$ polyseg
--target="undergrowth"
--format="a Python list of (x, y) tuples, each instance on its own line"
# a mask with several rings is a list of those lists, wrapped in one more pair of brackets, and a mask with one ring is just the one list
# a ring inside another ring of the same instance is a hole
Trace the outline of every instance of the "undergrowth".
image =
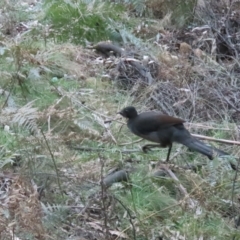
[[(126, 106), (135, 105), (140, 112), (149, 109), (146, 105), (147, 92), (152, 90), (151, 85), (147, 90), (142, 89), (141, 94), (135, 95), (134, 89), (122, 89), (117, 82), (108, 75), (109, 66), (115, 62), (101, 58), (91, 51), (71, 44), (87, 41), (96, 41), (109, 38), (111, 30), (109, 19), (118, 22), (123, 8), (107, 2), (93, 1), (79, 1), (78, 4), (72, 1), (45, 1), (45, 20), (52, 25), (53, 35), (36, 38), (36, 33), (42, 32), (43, 26), (37, 25), (28, 32), (22, 35), (18, 41), (5, 36), (1, 50), (0, 87), (2, 91), (0, 102), (2, 108), (0, 120), (2, 126), (0, 139), (1, 193), (1, 207), (0, 230), (1, 239), (12, 239), (13, 235), (23, 239), (72, 239), (76, 238), (93, 239), (240, 239), (240, 235), (236, 225), (239, 210), (238, 197), (239, 184), (238, 177), (230, 167), (228, 159), (215, 159), (211, 162), (199, 154), (191, 152), (183, 146), (173, 145), (172, 173), (176, 178), (162, 170), (159, 160), (165, 161), (167, 149), (158, 149), (146, 154), (142, 152), (141, 147), (145, 143), (129, 132), (123, 119), (117, 118), (117, 112)], [(193, 132), (226, 139), (236, 138), (236, 124), (229, 123), (227, 118), (220, 122), (208, 122), (185, 124)], [(104, 187), (103, 180), (109, 175), (122, 169), (129, 174), (128, 182), (115, 183), (109, 188)], [(214, 142), (214, 145), (237, 156), (239, 149)], [(197, 171), (192, 171), (191, 166), (200, 166)], [(52, 40), (52, 36), (58, 39), (57, 43)], [(207, 72), (208, 68), (207, 63), (205, 67), (201, 65)], [(233, 178), (236, 184), (233, 189)], [(132, 32), (125, 30), (131, 36)]]
[(64, 42), (71, 42), (77, 44), (81, 43), (84, 44), (88, 41), (94, 42), (96, 41), (108, 39), (115, 34), (116, 34), (116, 30), (112, 27), (113, 23), (120, 19), (123, 9), (120, 5), (112, 3), (109, 1), (87, 1), (83, 0), (79, 1), (62, 1), (44, 0), (45, 15), (44, 20), (53, 27), (51, 32), (50, 37), (54, 36), (57, 41)]

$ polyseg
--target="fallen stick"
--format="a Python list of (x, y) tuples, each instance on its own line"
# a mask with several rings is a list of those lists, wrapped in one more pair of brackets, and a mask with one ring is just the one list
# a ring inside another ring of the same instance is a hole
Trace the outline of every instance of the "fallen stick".
[(197, 134), (190, 134), (194, 137), (202, 140), (205, 140), (217, 142), (228, 144), (233, 145), (239, 145), (240, 147), (240, 142), (238, 141), (228, 140), (222, 139), (218, 139), (211, 137), (206, 136)]
[[(204, 140), (212, 141), (222, 143), (233, 145), (239, 145), (240, 147), (240, 142), (238, 141), (229, 140), (223, 139), (218, 139), (211, 137), (209, 137), (204, 135), (194, 134), (190, 134), (194, 137), (199, 139)], [(144, 140), (145, 139), (139, 139), (133, 142), (123, 143), (117, 144), (120, 146), (128, 145), (140, 142)]]

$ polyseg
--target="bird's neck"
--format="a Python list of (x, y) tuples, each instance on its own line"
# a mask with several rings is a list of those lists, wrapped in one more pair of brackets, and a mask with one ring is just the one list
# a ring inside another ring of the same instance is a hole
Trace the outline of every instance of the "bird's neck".
[(136, 119), (138, 115), (133, 115), (135, 116), (131, 116), (129, 119), (128, 117), (128, 121), (132, 121)]

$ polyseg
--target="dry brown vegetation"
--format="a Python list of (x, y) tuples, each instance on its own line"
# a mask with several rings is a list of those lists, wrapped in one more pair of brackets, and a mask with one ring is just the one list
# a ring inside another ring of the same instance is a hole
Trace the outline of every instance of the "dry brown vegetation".
[[(111, 56), (107, 58), (93, 50), (67, 43), (57, 44), (48, 34), (52, 27), (40, 24), (36, 27), (30, 20), (25, 23), (13, 21), (5, 11), (13, 12), (7, 0), (1, 16), (4, 20), (1, 24), (1, 63), (3, 67), (0, 71), (1, 81), (1, 141), (0, 210), (0, 239), (67, 239), (71, 240), (118, 239), (239, 239), (239, 173), (232, 171), (228, 159), (217, 159), (211, 162), (198, 154), (190, 153), (183, 147), (175, 146), (172, 156), (173, 164), (155, 163), (165, 157), (166, 150), (158, 150), (148, 154), (142, 154), (140, 147), (141, 143), (125, 128), (123, 120), (116, 117), (116, 113), (125, 106), (134, 105), (139, 111), (158, 110), (164, 113), (186, 119), (186, 125), (191, 132), (240, 142), (240, 113), (239, 46), (240, 12), (237, 1), (201, 1), (201, 4), (193, 0), (188, 8), (195, 14), (187, 20), (192, 21), (190, 27), (176, 27), (180, 11), (177, 4), (169, 0), (163, 8), (164, 1), (147, 1), (146, 6), (155, 18), (148, 24), (142, 24), (141, 17), (132, 31), (140, 38), (147, 40), (134, 45), (129, 43), (121, 45), (125, 50), (121, 56)], [(231, 154), (230, 159), (238, 167), (239, 146), (211, 143)], [(26, 1), (27, 6), (37, 6), (37, 1)], [(170, 13), (171, 7), (176, 8), (176, 14)], [(29, 30), (39, 31), (37, 35)], [(135, 13), (131, 4), (131, 14)], [(166, 23), (173, 22), (168, 28)]]

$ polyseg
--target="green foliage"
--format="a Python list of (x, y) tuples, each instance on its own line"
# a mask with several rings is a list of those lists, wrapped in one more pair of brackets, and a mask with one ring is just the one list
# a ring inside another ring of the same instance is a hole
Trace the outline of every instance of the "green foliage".
[(129, 11), (134, 13), (135, 15), (140, 17), (144, 15), (145, 15), (147, 8), (146, 4), (146, 0), (116, 0), (115, 2), (121, 3), (125, 5), (126, 5), (126, 6), (129, 10)]
[(2, 129), (0, 129), (0, 167), (1, 171), (3, 169), (9, 168), (13, 163), (14, 165), (15, 154), (18, 147), (19, 147), (18, 144), (16, 137), (10, 132), (6, 130)]
[(142, 16), (145, 14), (146, 10), (146, 6), (145, 2), (147, 1), (144, 0), (130, 0), (130, 3), (131, 1), (133, 8), (134, 6), (134, 11), (136, 11), (137, 15)]
[(119, 5), (108, 3), (110, 2), (97, 0), (93, 1), (79, 0), (75, 1), (67, 0), (69, 1), (59, 0), (45, 0), (45, 20), (51, 24), (54, 30), (52, 34), (58, 41), (63, 42), (83, 43), (87, 41), (91, 41), (95, 42), (101, 40), (110, 38), (111, 33), (116, 31), (111, 27), (110, 22), (118, 19), (120, 14), (122, 10)]
[(27, 21), (27, 20), (32, 18), (36, 16), (36, 12), (26, 11), (24, 4), (22, 1), (10, 0), (1, 0), (0, 3), (0, 39), (1, 41), (5, 39), (7, 35), (12, 37), (15, 36), (19, 33), (17, 28), (18, 28), (20, 24)]
[[(44, 224), (51, 239), (67, 239), (86, 227), (90, 216), (98, 232), (103, 225), (101, 211), (104, 199), (97, 200), (101, 189), (98, 184), (102, 167), (104, 176), (113, 168), (135, 169), (130, 174), (131, 188), (123, 188), (123, 184), (117, 183), (107, 190), (110, 195), (119, 199), (125, 207), (112, 200), (106, 212), (109, 229), (124, 232), (131, 238), (132, 230), (126, 210), (132, 214), (131, 220), (136, 230), (136, 239), (234, 239), (240, 239), (239, 233), (234, 227), (233, 211), (238, 211), (239, 178), (236, 180), (234, 192), (232, 189), (233, 171), (226, 170), (225, 165), (226, 160), (217, 159), (211, 162), (199, 154), (191, 153), (185, 149), (174, 144), (173, 153), (179, 152), (173, 160), (179, 167), (200, 162), (205, 163), (200, 172), (194, 173), (176, 168), (174, 172), (180, 182), (175, 182), (168, 176), (153, 178), (152, 163), (166, 158), (167, 149), (158, 149), (143, 155), (140, 149), (144, 142), (129, 144), (138, 138), (129, 132), (126, 126), (121, 128), (123, 121), (113, 121), (110, 127), (104, 124), (104, 120), (115, 118), (116, 112), (124, 106), (133, 104), (143, 111), (143, 103), (134, 97), (130, 91), (119, 90), (112, 82), (98, 77), (106, 73), (100, 64), (91, 66), (92, 73), (88, 69), (90, 58), (84, 57), (84, 52), (69, 44), (57, 46), (49, 42), (44, 44), (38, 32), (29, 31), (23, 34), (19, 41), (9, 41), (1, 47), (0, 72), (1, 79), (0, 87), (9, 93), (0, 97), (1, 106), (9, 99), (16, 103), (17, 112), (2, 111), (2, 126), (10, 125), (10, 131), (0, 129), (0, 168), (6, 169), (13, 164), (16, 157), (20, 155), (21, 164), (14, 169), (15, 173), (29, 176), (45, 191), (39, 198), (44, 212)], [(101, 40), (109, 37), (115, 28), (120, 28), (119, 33), (125, 42), (131, 42), (138, 46), (143, 43), (128, 31), (137, 24), (136, 19), (125, 18), (124, 23), (127, 27), (117, 21), (121, 10), (118, 5), (111, 4), (106, 1), (75, 0), (63, 0), (55, 1), (45, 0), (46, 13), (45, 20), (52, 25), (52, 35), (59, 41), (71, 41), (75, 43)], [(177, 2), (168, 0), (169, 8), (174, 12), (172, 16), (177, 23), (183, 17), (183, 23), (193, 13), (192, 0)], [(116, 0), (115, 3), (125, 4), (134, 13), (142, 14), (145, 8), (145, 0)], [(221, 125), (212, 130), (208, 130), (208, 134), (217, 138), (230, 138), (234, 131), (223, 131)], [(185, 204), (190, 197), (196, 204), (196, 209), (191, 209)], [(42, 135), (34, 132), (35, 128), (41, 128), (45, 134), (46, 142)], [(66, 194), (62, 196), (57, 182), (58, 178)], [(185, 188), (188, 194), (184, 195), (179, 191), (179, 183)], [(72, 150), (71, 145), (86, 148), (86, 150)], [(86, 208), (98, 210), (92, 215), (93, 211), (82, 212)], [(224, 128), (236, 129), (235, 125), (230, 128), (229, 124), (225, 123)], [(8, 1), (4, 0), (4, 3), (9, 2), (16, 8), (14, 0)], [(66, 223), (69, 227), (68, 231), (63, 230)], [(8, 29), (8, 18), (5, 25), (3, 29)], [(57, 163), (56, 169), (53, 163), (53, 156)], [(103, 160), (105, 166), (101, 166), (99, 159)], [(25, 233), (22, 239), (30, 239)], [(117, 141), (118, 145), (113, 143), (113, 136)], [(135, 152), (126, 153), (127, 148)], [(161, 1), (155, 0), (159, 7)], [(67, 140), (71, 143), (66, 147)], [(57, 168), (61, 174), (57, 174)]]
[(0, 137), (1, 135), (0, 140), (0, 146), (4, 146), (4, 148), (8, 150), (11, 149), (11, 150), (15, 148), (16, 146), (16, 140), (14, 136), (7, 131), (6, 131), (2, 129), (0, 129), (0, 134), (1, 132)]
[(194, 16), (195, 7), (197, 6), (197, 1), (195, 0), (147, 0), (147, 4), (156, 18), (161, 18), (161, 19), (170, 14), (171, 14), (171, 20), (175, 27), (183, 27), (190, 23)]
[(177, 201), (170, 196), (170, 192), (163, 186), (159, 188), (148, 178), (143, 179), (143, 175), (144, 176), (148, 175), (145, 169), (141, 171), (137, 171), (139, 172), (131, 176), (132, 183), (131, 194), (127, 195), (126, 201), (128, 198), (128, 206), (132, 206), (132, 209), (137, 209), (141, 217), (150, 215), (154, 213), (155, 216), (163, 217), (168, 211), (164, 210), (169, 208), (168, 207), (176, 205)]
[[(230, 227), (232, 226), (227, 226), (222, 217), (214, 213), (210, 213), (206, 214), (203, 213), (194, 217), (192, 217), (189, 213), (185, 212), (182, 212), (178, 211), (180, 212), (175, 212), (176, 216), (175, 215), (176, 218), (174, 222), (174, 226), (172, 229), (179, 231), (184, 234), (185, 237), (186, 235), (186, 239), (198, 239), (198, 236), (202, 236), (204, 240), (205, 239), (233, 239), (234, 235), (239, 237), (239, 233), (237, 236), (237, 230), (235, 233), (234, 230)], [(166, 225), (170, 224), (171, 225), (169, 220), (166, 220)]]
[[(173, 24), (174, 24), (179, 27), (181, 27), (185, 26), (189, 23), (190, 23), (193, 18), (194, 14), (194, 10), (197, 4), (197, 1), (195, 0), (186, 0), (182, 1), (182, 0), (177, 2), (179, 3), (173, 8), (172, 9), (173, 13), (172, 14), (172, 18)], [(174, 2), (172, 1), (168, 1), (171, 5), (169, 6), (174, 6), (172, 2)], [(175, 0), (174, 1), (175, 2)]]

